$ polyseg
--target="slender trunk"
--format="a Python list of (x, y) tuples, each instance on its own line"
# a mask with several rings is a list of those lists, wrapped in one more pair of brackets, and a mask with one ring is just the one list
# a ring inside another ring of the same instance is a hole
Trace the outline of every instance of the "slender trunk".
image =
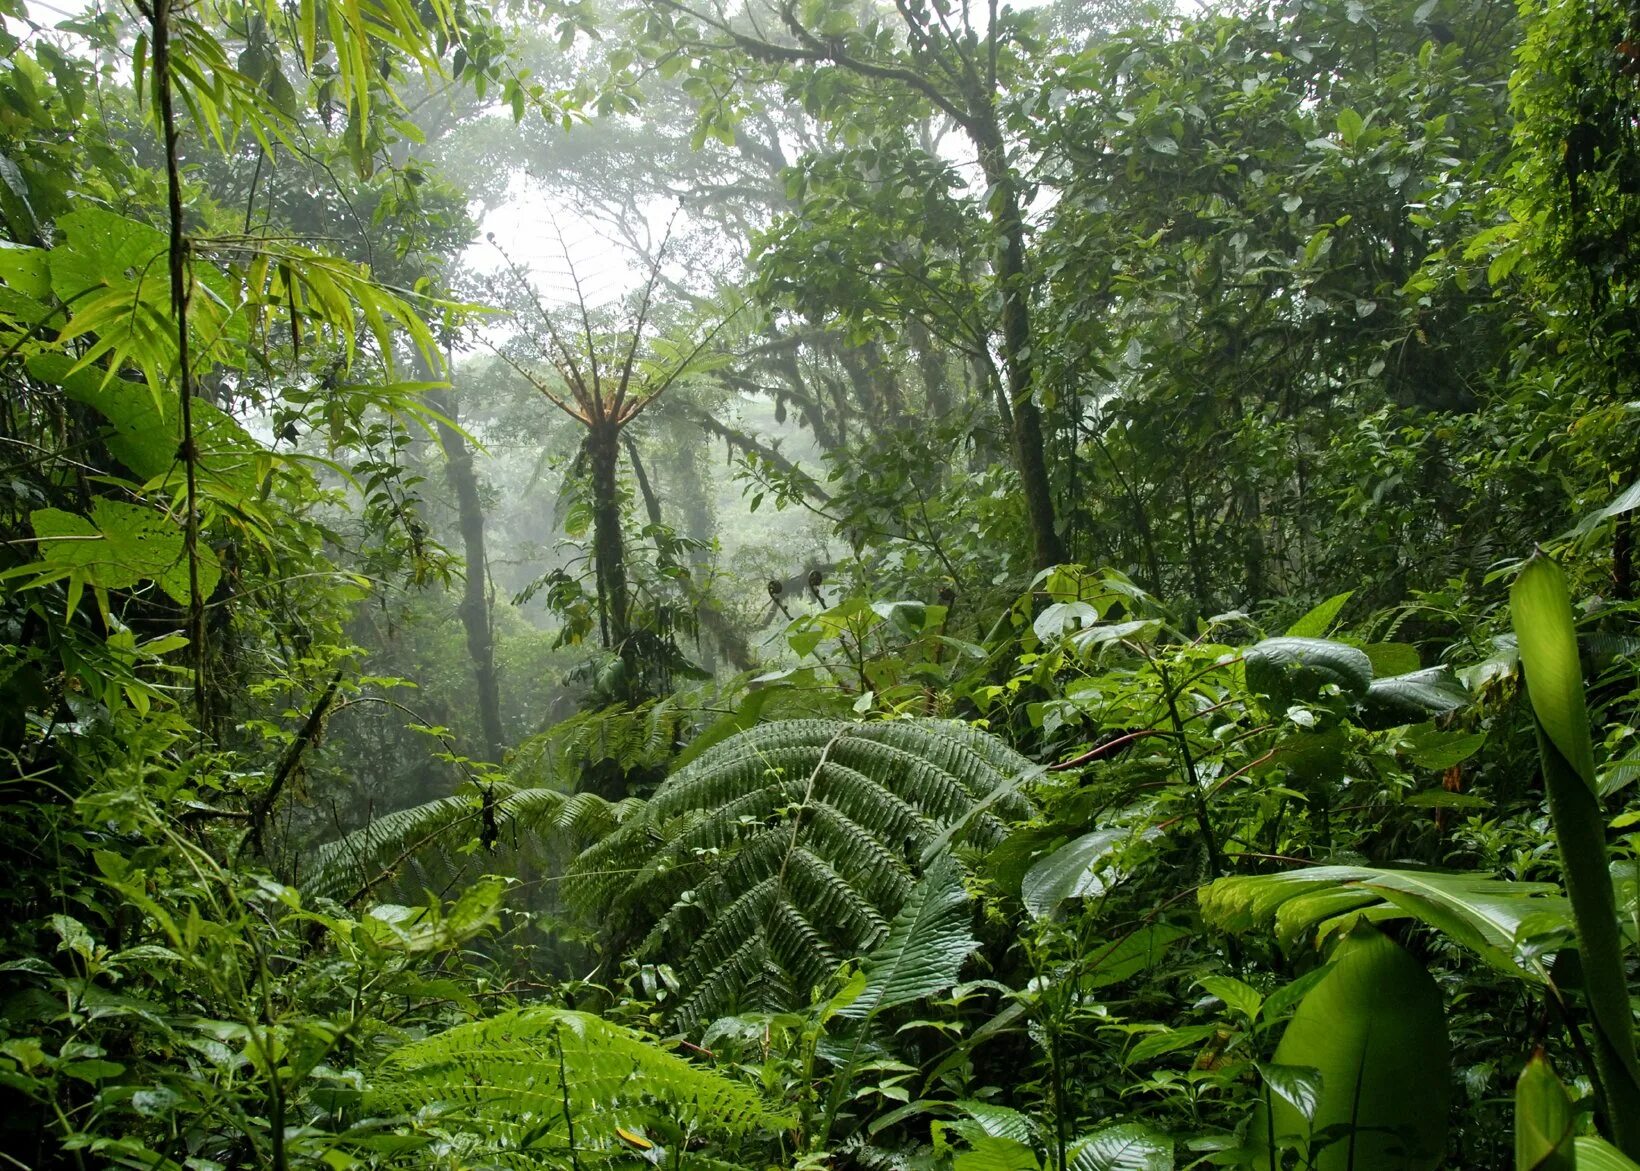
[(606, 647), (615, 651), (625, 659), (631, 654), (628, 585), (625, 572), (618, 480), (620, 429), (618, 423), (600, 422), (590, 427), (585, 441), (592, 502), (594, 569)]
[[(476, 695), (486, 758), (491, 763), (500, 763), (505, 747), (498, 679), (495, 666), (490, 607), (487, 592), (488, 578), (484, 514), (471, 452), (459, 429), (442, 422), (436, 428), (445, 458), (446, 476), (455, 497), (465, 556), (465, 580), (462, 600), (458, 608), (475, 677)], [(428, 404), (452, 422), (456, 419), (456, 409), (449, 393), (441, 389), (427, 392)]]
[(978, 113), (970, 129), (977, 146), (980, 163), (990, 187), (989, 208), (996, 239), (995, 269), (1001, 303), (1001, 353), (1012, 416), (1013, 446), (1038, 568), (1045, 568), (1065, 560), (1063, 546), (1058, 533), (1044, 447), (1041, 411), (1033, 395), (1034, 365), (1031, 349), (1029, 290), (1025, 261), (1024, 231), (1017, 180), (1006, 157), (1006, 148), (989, 102), (972, 104)]

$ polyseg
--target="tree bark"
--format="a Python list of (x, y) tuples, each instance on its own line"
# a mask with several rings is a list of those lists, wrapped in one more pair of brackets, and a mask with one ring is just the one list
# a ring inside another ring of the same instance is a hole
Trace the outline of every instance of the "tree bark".
[[(477, 704), (487, 761), (500, 763), (506, 744), (502, 720), (498, 677), (495, 666), (490, 609), (487, 592), (488, 578), (484, 518), (472, 454), (459, 430), (440, 421), (437, 430), (445, 458), (446, 476), (455, 496), (466, 564), (463, 597), (458, 609), (475, 675)], [(457, 418), (451, 396), (441, 389), (427, 392), (429, 404), (442, 415), (454, 422)]]
[(995, 267), (1001, 302), (1001, 353), (1012, 416), (1012, 434), (1014, 453), (1033, 541), (1036, 568), (1042, 569), (1065, 560), (1063, 546), (1058, 533), (1045, 453), (1041, 413), (1034, 396), (1034, 361), (1032, 356), (1029, 293), (1025, 261), (1024, 232), (1017, 180), (1007, 159), (1006, 148), (989, 100), (983, 102), (969, 128), (978, 149), (979, 162), (990, 186), (989, 209), (996, 237)]
[(598, 421), (589, 426), (586, 441), (593, 524), (593, 559), (602, 630), (606, 648), (613, 650), (625, 660), (631, 655), (628, 585), (625, 571), (618, 477), (620, 425), (611, 421)]

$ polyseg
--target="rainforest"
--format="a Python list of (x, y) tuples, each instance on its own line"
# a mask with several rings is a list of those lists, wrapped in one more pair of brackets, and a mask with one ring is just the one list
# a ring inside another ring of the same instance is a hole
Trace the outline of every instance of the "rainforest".
[(1609, 0), (0, 0), (0, 1057), (0, 1167), (42, 1171), (1173, 1171), (1640, 1171), (1640, 5)]

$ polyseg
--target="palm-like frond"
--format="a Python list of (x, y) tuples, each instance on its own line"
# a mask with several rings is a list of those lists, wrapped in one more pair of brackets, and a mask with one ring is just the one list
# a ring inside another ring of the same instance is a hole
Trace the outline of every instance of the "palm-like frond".
[(509, 775), (519, 786), (574, 788), (587, 767), (607, 762), (625, 771), (663, 767), (676, 749), (676, 742), (687, 730), (686, 711), (674, 696), (631, 706), (620, 704), (576, 713), (520, 744), (510, 758)]
[(585, 1013), (548, 1006), (530, 1006), (456, 1027), (397, 1049), (374, 1071), (365, 1105), (374, 1113), (437, 1117), (440, 1128), (483, 1137), (486, 1156), (505, 1165), (542, 1167), (599, 1166), (632, 1161), (632, 1136), (643, 1136), (652, 1123), (664, 1120), (669, 1131), (681, 1130), (704, 1139), (728, 1140), (777, 1131), (791, 1124), (749, 1087), (669, 1053), (647, 1037)]
[(917, 881), (925, 851), (959, 822), (968, 839), (984, 847), (1001, 840), (1004, 819), (1025, 815), (1029, 805), (1011, 786), (1032, 766), (997, 740), (964, 725), (931, 719), (857, 724), (820, 720), (795, 720), (759, 726), (717, 744), (663, 782), (643, 812), (579, 857), (568, 875), (570, 897), (594, 915), (618, 908), (651, 929), (639, 952), (668, 956), (683, 983), (673, 1019), (686, 1026), (740, 1009), (777, 1009), (803, 1002), (845, 959), (866, 954), (881, 943)]

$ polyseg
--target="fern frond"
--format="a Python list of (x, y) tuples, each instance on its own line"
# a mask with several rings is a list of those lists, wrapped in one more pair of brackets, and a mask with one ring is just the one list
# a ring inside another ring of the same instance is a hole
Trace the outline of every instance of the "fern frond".
[(511, 757), (510, 773), (515, 782), (531, 787), (574, 788), (584, 771), (593, 766), (610, 763), (624, 772), (663, 766), (675, 750), (680, 733), (685, 730), (684, 711), (674, 696), (633, 706), (621, 704), (576, 713), (520, 744)]
[(686, 1027), (750, 1006), (775, 1009), (802, 1003), (843, 961), (880, 946), (917, 883), (924, 853), (957, 826), (964, 841), (982, 849), (1000, 841), (1004, 818), (1028, 815), (1030, 803), (1013, 788), (1033, 766), (995, 739), (957, 722), (914, 720), (862, 724), (806, 719), (760, 725), (713, 745), (662, 783), (645, 810), (581, 855), (569, 871), (569, 898), (595, 917), (615, 911), (649, 929), (639, 954), (667, 955), (683, 984), (673, 1020)]
[(441, 1127), (484, 1137), (487, 1157), (516, 1166), (602, 1165), (632, 1159), (618, 1130), (639, 1134), (657, 1119), (708, 1139), (740, 1139), (789, 1127), (791, 1121), (767, 1105), (754, 1090), (667, 1052), (650, 1039), (592, 1015), (549, 1006), (532, 1006), (462, 1025), (395, 1050), (374, 1071), (366, 1097), (366, 1108), (381, 1115), (414, 1113), (438, 1118)]
[(859, 996), (840, 1010), (844, 1017), (867, 1018), (878, 1012), (928, 996), (955, 983), (960, 966), (979, 944), (971, 933), (971, 911), (957, 862), (948, 854), (941, 854), (930, 866), (910, 898), (903, 904), (883, 942), (866, 958), (862, 966), (868, 977)]
[(482, 813), (478, 793), (454, 795), (380, 816), (358, 830), (316, 848), (304, 873), (297, 874), (298, 883), (307, 896), (350, 900), (373, 889), (420, 852), (429, 856), (453, 841), (476, 834)]
[[(385, 815), (346, 836), (318, 847), (297, 882), (307, 896), (353, 900), (391, 882), (402, 889), (443, 891), (495, 864), (461, 850), (478, 836), (482, 826), (483, 796), (473, 789)], [(498, 782), (493, 791), (495, 822), (500, 843), (529, 854), (549, 839), (575, 847), (613, 833), (625, 818), (642, 809), (642, 802), (631, 800), (613, 804), (593, 794), (569, 795), (549, 788), (511, 789)]]

